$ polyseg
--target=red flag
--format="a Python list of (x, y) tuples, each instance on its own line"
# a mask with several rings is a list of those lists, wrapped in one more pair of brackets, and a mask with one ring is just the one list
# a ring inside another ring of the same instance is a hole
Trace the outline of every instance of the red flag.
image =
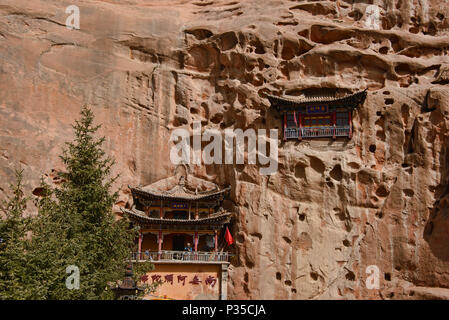
[(229, 230), (227, 226), (226, 228), (225, 237), (226, 241), (228, 244), (229, 245), (233, 244), (234, 242)]

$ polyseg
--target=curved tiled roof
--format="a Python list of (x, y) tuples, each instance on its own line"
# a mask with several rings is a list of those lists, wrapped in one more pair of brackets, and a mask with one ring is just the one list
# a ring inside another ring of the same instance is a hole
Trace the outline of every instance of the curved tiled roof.
[(229, 222), (232, 214), (231, 212), (221, 211), (211, 215), (212, 216), (197, 219), (193, 219), (189, 220), (185, 219), (165, 219), (148, 217), (144, 212), (139, 210), (133, 209), (131, 210), (122, 208), (121, 211), (129, 215), (130, 219), (143, 223), (148, 224), (159, 224), (182, 225), (189, 225), (208, 224), (221, 225)]
[(305, 106), (312, 103), (328, 103), (330, 104), (351, 103), (356, 105), (363, 102), (365, 99), (367, 94), (366, 90), (347, 95), (342, 97), (337, 97), (333, 95), (323, 95), (307, 97), (303, 97), (283, 96), (283, 97), (266, 94), (271, 104), (279, 108), (281, 106)]
[(134, 196), (141, 196), (148, 199), (156, 199), (181, 201), (185, 200), (190, 201), (205, 200), (214, 199), (228, 192), (231, 188), (230, 186), (223, 189), (217, 189), (211, 190), (198, 192), (194, 192), (184, 187), (185, 186), (177, 185), (173, 189), (166, 191), (154, 190), (149, 188), (145, 188), (145, 189), (137, 187), (136, 188), (130, 187), (130, 188)]
[(171, 177), (163, 179), (144, 187), (133, 187), (129, 186), (134, 197), (150, 200), (162, 200), (185, 201), (211, 200), (219, 198), (230, 190), (231, 186), (221, 189), (215, 184), (195, 177), (187, 176), (186, 180), (182, 175), (178, 182), (175, 177)]

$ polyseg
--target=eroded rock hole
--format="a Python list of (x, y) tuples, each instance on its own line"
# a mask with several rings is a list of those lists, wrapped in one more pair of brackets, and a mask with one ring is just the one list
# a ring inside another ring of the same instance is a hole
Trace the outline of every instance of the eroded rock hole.
[(38, 188), (33, 189), (32, 194), (36, 196), (42, 197), (45, 196), (46, 192), (45, 193), (45, 188), (41, 187), (36, 187)]
[(384, 185), (382, 185), (378, 187), (375, 193), (376, 193), (377, 196), (382, 197), (386, 197), (389, 193), (389, 192)]
[(220, 39), (221, 50), (224, 51), (229, 50), (234, 48), (238, 42), (238, 40), (236, 34), (233, 32), (228, 32), (224, 34), (223, 34)]
[(321, 174), (323, 174), (325, 169), (325, 166), (323, 162), (319, 159), (315, 157), (311, 157), (310, 160), (310, 166), (317, 172)]
[(355, 275), (352, 271), (348, 271), (345, 276), (346, 279), (352, 281), (356, 280), (355, 279)]
[(255, 233), (251, 233), (251, 236), (256, 237), (260, 240), (262, 239), (262, 234), (257, 232), (253, 232)]
[(345, 215), (343, 211), (342, 211), (338, 208), (334, 208), (335, 213), (336, 211), (335, 216), (341, 221), (345, 221)]
[(383, 48), (382, 46), (379, 50), (380, 53), (383, 54), (387, 54), (389, 50), (389, 48), (385, 46)]
[(392, 105), (394, 103), (394, 99), (390, 98), (386, 98), (388, 99), (385, 99), (385, 104), (388, 105)]
[(340, 164), (336, 164), (333, 169), (330, 171), (330, 175), (334, 180), (341, 181), (343, 176), (343, 172), (342, 171), (341, 166)]
[(288, 243), (289, 244), (291, 244), (291, 239), (285, 236), (283, 236), (284, 241)]
[(373, 153), (376, 151), (376, 145), (373, 144), (369, 146), (369, 151)]
[(305, 168), (302, 164), (298, 163), (295, 167), (295, 177), (298, 178), (302, 179), (306, 179), (306, 175)]
[(383, 217), (383, 212), (380, 211), (376, 213), (375, 216), (380, 219), (384, 218)]
[(197, 40), (203, 40), (212, 36), (213, 34), (210, 30), (204, 29), (197, 29), (193, 30), (189, 30), (185, 32), (194, 35)]
[(360, 9), (356, 8), (356, 9), (350, 12), (349, 12), (348, 16), (354, 19), (354, 21), (358, 21), (363, 17), (364, 13), (361, 12)]
[(357, 170), (360, 169), (360, 165), (355, 162), (349, 162), (348, 165), (351, 169)]

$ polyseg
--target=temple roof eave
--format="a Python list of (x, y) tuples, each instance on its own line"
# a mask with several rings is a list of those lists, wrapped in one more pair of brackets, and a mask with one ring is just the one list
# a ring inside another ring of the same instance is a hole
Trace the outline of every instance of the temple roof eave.
[(363, 90), (352, 94), (341, 97), (327, 96), (311, 97), (307, 98), (283, 97), (267, 94), (266, 95), (271, 104), (278, 109), (282, 106), (283, 108), (300, 107), (304, 107), (311, 104), (321, 103), (334, 104), (348, 103), (352, 104), (352, 107), (355, 107), (366, 99), (367, 91)]
[(158, 200), (185, 201), (215, 200), (222, 197), (225, 193), (229, 192), (231, 188), (230, 186), (226, 188), (219, 190), (215, 190), (194, 194), (196, 193), (181, 192), (177, 194), (170, 194), (166, 192), (155, 190), (145, 190), (139, 187), (133, 187), (129, 186), (133, 195), (133, 196), (147, 198), (145, 199)]
[(181, 225), (222, 225), (228, 223), (230, 220), (233, 213), (225, 211), (213, 215), (209, 217), (202, 218), (189, 220), (185, 219), (170, 219), (154, 218), (146, 216), (144, 212), (135, 209), (131, 210), (122, 208), (121, 211), (129, 215), (130, 219), (141, 223), (148, 224), (158, 224)]

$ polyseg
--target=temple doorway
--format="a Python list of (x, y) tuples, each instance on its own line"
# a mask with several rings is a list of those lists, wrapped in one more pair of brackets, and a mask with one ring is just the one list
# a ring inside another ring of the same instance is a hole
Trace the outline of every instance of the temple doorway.
[(185, 247), (185, 236), (181, 236), (177, 235), (179, 236), (173, 236), (173, 245), (172, 250), (177, 251), (183, 251)]

